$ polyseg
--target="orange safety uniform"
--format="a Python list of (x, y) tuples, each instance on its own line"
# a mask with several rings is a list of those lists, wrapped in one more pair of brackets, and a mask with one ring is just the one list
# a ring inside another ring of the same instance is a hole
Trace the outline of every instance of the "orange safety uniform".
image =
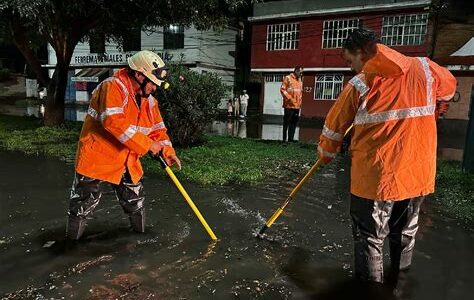
[(140, 109), (135, 99), (135, 93), (132, 87), (131, 78), (125, 69), (121, 69), (111, 77), (103, 81), (93, 92), (89, 108), (82, 128), (77, 151), (75, 169), (79, 174), (113, 183), (118, 185), (123, 174), (127, 168), (133, 182), (137, 183), (143, 175), (143, 170), (139, 158), (148, 152), (153, 141), (159, 141), (163, 147), (163, 154), (167, 158), (175, 154), (160, 113), (157, 100), (151, 95), (147, 98), (142, 98)]
[(451, 100), (456, 90), (456, 80), (449, 71), (425, 57), (408, 57), (382, 44), (377, 44), (377, 54), (365, 64), (361, 73), (351, 79), (339, 96), (327, 116), (318, 147), (319, 156), (327, 163), (337, 154), (345, 132), (353, 124), (351, 147), (351, 193), (362, 198), (377, 200), (401, 200), (426, 195), (434, 192), (436, 164), (437, 131), (435, 119), (436, 102)]
[(299, 79), (296, 78), (294, 72), (289, 75), (285, 76), (281, 86), (280, 91), (283, 97), (283, 108), (301, 109), (302, 101), (302, 92), (303, 84), (301, 78)]

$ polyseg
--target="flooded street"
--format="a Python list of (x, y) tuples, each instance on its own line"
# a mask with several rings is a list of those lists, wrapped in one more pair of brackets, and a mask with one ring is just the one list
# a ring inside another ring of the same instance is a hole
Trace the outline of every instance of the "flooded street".
[[(110, 189), (106, 187), (103, 198), (81, 241), (74, 243), (66, 242), (64, 237), (68, 196), (73, 174), (73, 166), (55, 159), (33, 157), (11, 152), (0, 152), (0, 229), (0, 299), (7, 299), (269, 299), (344, 299), (355, 294), (352, 282), (352, 242), (349, 209), (347, 158), (341, 158), (316, 174), (299, 193), (294, 202), (268, 231), (268, 239), (258, 239), (253, 236), (288, 194), (296, 182), (298, 175), (291, 181), (271, 179), (266, 183), (255, 186), (200, 187), (187, 182), (182, 183), (219, 239), (213, 244), (197, 219), (168, 178), (145, 178), (144, 184), (147, 195), (147, 232), (143, 234), (132, 233), (128, 228), (128, 220)], [(469, 299), (474, 282), (472, 275), (472, 254), (474, 250), (474, 232), (470, 228), (444, 215), (436, 205), (427, 200), (423, 207), (413, 265), (406, 284), (400, 288), (398, 299)]]

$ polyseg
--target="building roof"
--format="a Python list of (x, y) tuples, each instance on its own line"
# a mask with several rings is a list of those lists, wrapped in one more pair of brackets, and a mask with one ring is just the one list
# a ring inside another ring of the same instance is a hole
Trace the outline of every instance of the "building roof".
[(287, 1), (277, 1), (254, 4), (254, 16), (249, 18), (250, 21), (258, 21), (272, 19), (279, 19), (299, 17), (305, 17), (326, 14), (338, 14), (356, 12), (377, 11), (391, 9), (421, 7), (430, 5), (432, 0), (333, 0), (329, 1), (313, 0), (291, 0)]
[(474, 56), (474, 37), (470, 37), (472, 38), (460, 48), (458, 50), (451, 54), (451, 56)]
[(473, 37), (456, 51), (449, 56), (438, 58), (436, 61), (440, 64), (447, 66), (451, 70), (474, 70), (474, 37)]

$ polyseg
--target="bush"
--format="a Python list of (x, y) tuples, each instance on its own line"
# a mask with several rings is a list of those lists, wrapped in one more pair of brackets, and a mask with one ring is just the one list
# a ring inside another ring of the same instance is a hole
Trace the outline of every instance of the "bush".
[(0, 82), (5, 81), (10, 79), (10, 70), (6, 68), (2, 68), (1, 70), (0, 68)]
[(209, 122), (218, 112), (218, 106), (225, 93), (227, 88), (217, 75), (211, 73), (201, 74), (179, 65), (170, 65), (169, 78), (170, 87), (166, 90), (158, 89), (156, 96), (171, 139), (176, 146), (187, 147), (198, 144), (204, 141), (204, 131)]

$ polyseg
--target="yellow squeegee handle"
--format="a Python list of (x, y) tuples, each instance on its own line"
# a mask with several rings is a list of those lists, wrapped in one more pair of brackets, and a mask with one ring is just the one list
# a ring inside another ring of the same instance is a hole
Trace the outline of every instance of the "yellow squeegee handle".
[(164, 159), (161, 154), (157, 156), (151, 155), (153, 159), (159, 160), (162, 166), (166, 172), (180, 192), (199, 220), (209, 235), (212, 240), (217, 240), (216, 236), (202, 215), (190, 197), (173, 172)]
[[(272, 225), (281, 214), (285, 208), (294, 197), (299, 190), (314, 173), (322, 164), (322, 160), (318, 159), (316, 162), (309, 170), (293, 189), (290, 194), (285, 200), (284, 202), (274, 213), (267, 221), (265, 225), (262, 228), (259, 233), (260, 235), (264, 233), (268, 228), (272, 226)], [(351, 125), (346, 131), (344, 135), (345, 136), (346, 136), (348, 132), (352, 129), (353, 125)]]

